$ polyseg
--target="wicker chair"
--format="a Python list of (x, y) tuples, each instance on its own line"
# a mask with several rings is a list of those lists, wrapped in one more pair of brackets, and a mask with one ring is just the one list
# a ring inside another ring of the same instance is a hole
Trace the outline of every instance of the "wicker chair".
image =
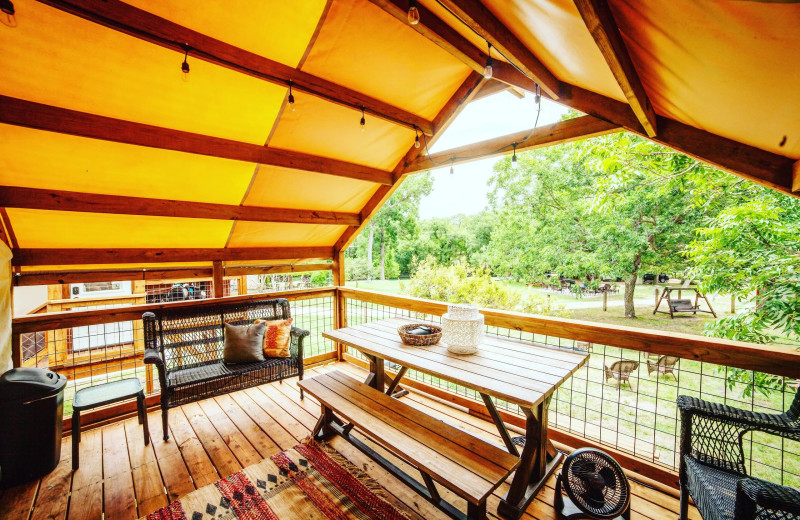
[(169, 438), (168, 409), (187, 403), (294, 376), (303, 377), (303, 341), (310, 333), (292, 326), (290, 344), (290, 358), (267, 358), (262, 362), (231, 365), (223, 363), (224, 324), (241, 325), (252, 324), (255, 319), (278, 320), (291, 318), (289, 302), (285, 299), (269, 300), (196, 305), (161, 309), (155, 313), (149, 312), (143, 314), (145, 351), (144, 362), (157, 366), (161, 391), (161, 403), (164, 440)]
[(639, 361), (623, 360), (613, 362), (610, 367), (604, 365), (605, 378), (606, 382), (610, 379), (616, 379), (619, 384), (626, 383), (630, 386), (630, 382), (629, 380), (631, 373), (637, 370), (639, 366)]
[(648, 377), (654, 372), (656, 372), (657, 376), (662, 375), (672, 375), (677, 382), (677, 377), (674, 371), (676, 365), (679, 360), (677, 356), (659, 355), (655, 360), (648, 358), (647, 361)]
[(800, 391), (787, 412), (780, 414), (766, 414), (748, 411), (687, 396), (679, 396), (676, 402), (681, 414), (680, 473), (681, 496), (680, 509), (680, 520), (687, 520), (689, 495), (693, 499), (704, 520), (800, 520), (800, 490), (749, 477), (746, 473), (743, 445), (743, 434), (753, 431), (759, 431), (800, 442)]

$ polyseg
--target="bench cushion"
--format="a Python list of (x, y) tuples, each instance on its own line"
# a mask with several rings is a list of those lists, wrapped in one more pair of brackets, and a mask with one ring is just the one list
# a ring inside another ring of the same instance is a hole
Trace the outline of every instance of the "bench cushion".
[(483, 503), (491, 492), (499, 486), (518, 465), (519, 459), (498, 447), (451, 426), (338, 371), (333, 371), (300, 382), (299, 385), (322, 403), (387, 449), (427, 473), (435, 480), (471, 503), (478, 505)]

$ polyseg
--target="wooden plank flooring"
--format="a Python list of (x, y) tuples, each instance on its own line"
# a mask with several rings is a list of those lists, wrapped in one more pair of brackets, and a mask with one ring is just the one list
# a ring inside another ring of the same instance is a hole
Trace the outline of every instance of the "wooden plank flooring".
[[(73, 473), (71, 469), (71, 440), (68, 436), (62, 443), (62, 458), (58, 467), (43, 479), (18, 486), (0, 493), (0, 518), (11, 520), (65, 520), (136, 519), (188, 493), (283, 449), (289, 449), (309, 434), (316, 422), (320, 408), (311, 396), (301, 401), (295, 379), (281, 383), (272, 383), (170, 410), (170, 441), (162, 439), (160, 410), (149, 413), (151, 440), (149, 447), (144, 445), (141, 427), (135, 417), (82, 433), (80, 469)], [(405, 503), (423, 519), (443, 520), (447, 517), (341, 438), (333, 438), (332, 445), (358, 466), (364, 469), (389, 491), (394, 500)], [(458, 428), (502, 446), (494, 425), (437, 401), (413, 392), (402, 401)], [(658, 520), (677, 517), (678, 499), (633, 481), (632, 518), (638, 520)], [(556, 520), (553, 506), (554, 476), (526, 511), (525, 520)], [(306, 378), (335, 368), (363, 380), (366, 372), (348, 363), (336, 363), (307, 370)], [(499, 499), (509, 489), (506, 481), (488, 500), (488, 513), (494, 520)], [(415, 471), (365, 438), (368, 444), (411, 474)], [(465, 502), (440, 486), (441, 495), (461, 508)], [(690, 519), (701, 520), (697, 511), (691, 507)]]

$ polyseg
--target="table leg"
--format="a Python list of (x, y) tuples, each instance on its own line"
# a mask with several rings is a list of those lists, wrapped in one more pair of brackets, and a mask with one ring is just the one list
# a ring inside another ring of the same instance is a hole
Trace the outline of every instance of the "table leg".
[(516, 471), (508, 493), (500, 502), (498, 508), (498, 513), (504, 517), (517, 520), (522, 514), (560, 462), (563, 456), (554, 449), (548, 439), (547, 433), (549, 398), (534, 409), (523, 409), (526, 416), (526, 443), (521, 455), (521, 461)]
[(391, 395), (394, 393), (405, 374), (408, 368), (402, 365), (400, 369), (401, 370), (397, 371), (396, 375), (390, 384), (386, 392), (387, 395)]
[(494, 404), (489, 395), (482, 393), (481, 394), (490, 416), (493, 420), (499, 432), (499, 433), (505, 444), (507, 449), (512, 455), (519, 456), (519, 452), (516, 446), (511, 439), (507, 429)]
[(370, 374), (365, 381), (366, 384), (382, 392), (385, 390), (385, 383), (384, 360), (376, 356), (368, 356), (367, 356), (370, 362)]

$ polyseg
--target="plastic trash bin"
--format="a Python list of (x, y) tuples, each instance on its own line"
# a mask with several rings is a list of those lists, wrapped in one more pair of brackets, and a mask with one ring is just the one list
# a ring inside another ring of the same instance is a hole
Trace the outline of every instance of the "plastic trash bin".
[(59, 463), (61, 451), (64, 389), (68, 378), (48, 370), (36, 368), (17, 368), (6, 372), (0, 378), (0, 487), (5, 488), (43, 476), (53, 470)]

